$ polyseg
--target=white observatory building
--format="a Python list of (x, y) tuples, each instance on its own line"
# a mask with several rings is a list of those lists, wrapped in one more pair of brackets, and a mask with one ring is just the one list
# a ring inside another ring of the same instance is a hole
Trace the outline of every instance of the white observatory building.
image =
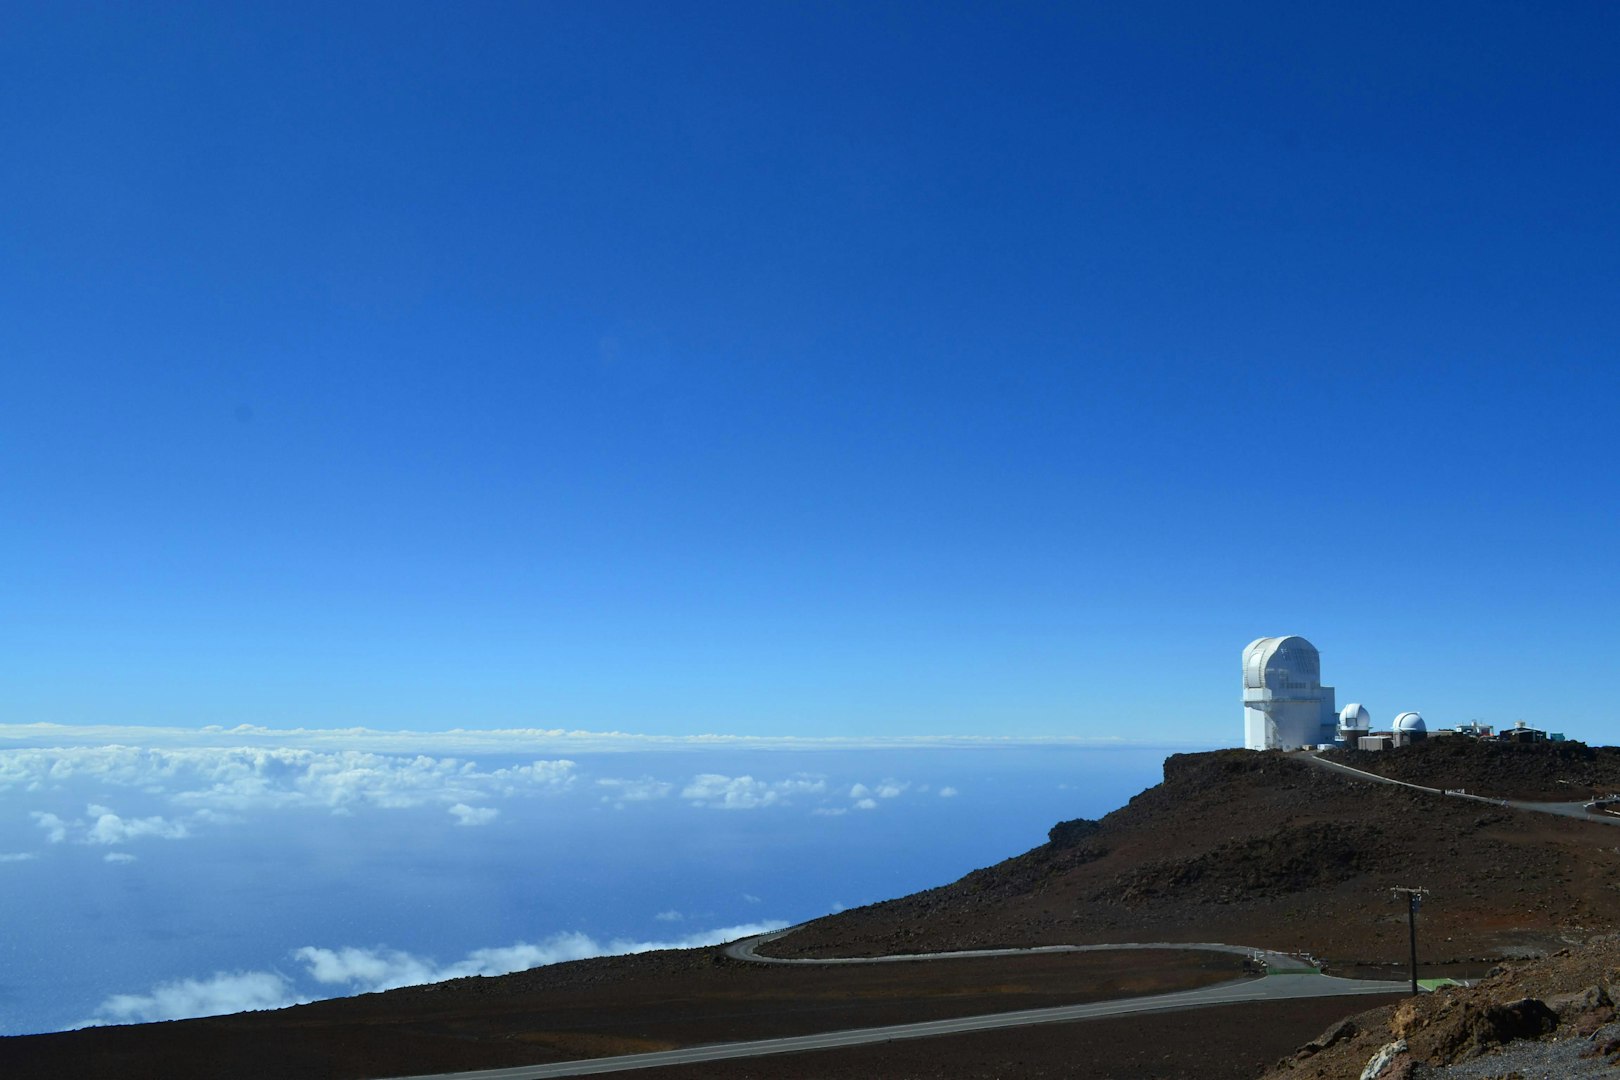
[(1359, 739), (1368, 735), (1371, 728), (1370, 712), (1358, 702), (1344, 706), (1339, 715), (1338, 728), (1338, 738), (1341, 743), (1350, 748), (1357, 748)]
[[(1303, 637), (1289, 636), (1258, 638), (1242, 651), (1245, 748), (1256, 750), (1277, 749), (1287, 750), (1333, 742), (1338, 736), (1342, 718), (1335, 706), (1335, 688), (1320, 683), (1320, 656), (1317, 649)], [(1356, 705), (1358, 713), (1349, 715), (1351, 723), (1362, 722), (1367, 713)]]
[(1399, 714), (1395, 719), (1392, 726), (1392, 734), (1397, 745), (1407, 745), (1417, 741), (1423, 741), (1427, 736), (1426, 724), (1420, 713), (1413, 711), (1407, 711)]

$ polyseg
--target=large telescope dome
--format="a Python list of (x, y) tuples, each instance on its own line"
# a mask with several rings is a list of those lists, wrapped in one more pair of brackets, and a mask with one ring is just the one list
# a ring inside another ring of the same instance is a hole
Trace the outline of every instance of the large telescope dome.
[(1242, 652), (1243, 696), (1245, 711), (1245, 746), (1251, 749), (1290, 749), (1327, 743), (1334, 739), (1337, 715), (1333, 688), (1320, 684), (1320, 654), (1308, 640), (1296, 635), (1255, 638)]
[(1308, 640), (1296, 635), (1258, 638), (1244, 650), (1244, 689), (1264, 689), (1274, 691), (1293, 689), (1313, 689), (1320, 684), (1320, 654)]

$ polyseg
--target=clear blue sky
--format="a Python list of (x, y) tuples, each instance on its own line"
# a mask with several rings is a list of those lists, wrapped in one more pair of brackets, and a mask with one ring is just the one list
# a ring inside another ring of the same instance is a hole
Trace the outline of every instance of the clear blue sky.
[(645, 732), (1095, 734), (1239, 740), (1238, 653), (1255, 636), (1302, 632), (1323, 650), (1325, 679), (1381, 716), (1416, 707), (1438, 722), (1527, 717), (1599, 742), (1613, 737), (1620, 313), (1620, 93), (1613, 62), (1620, 10), (1612, 5), (1451, 4), (295, 4), (13, 4), (0, 52), (0, 722), (621, 728)]

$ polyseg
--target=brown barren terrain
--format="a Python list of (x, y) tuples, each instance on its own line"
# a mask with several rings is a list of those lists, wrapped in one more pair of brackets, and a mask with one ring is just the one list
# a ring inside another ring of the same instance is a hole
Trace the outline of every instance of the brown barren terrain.
[(261, 1013), (0, 1039), (0, 1075), (10, 1080), (63, 1077), (183, 1080), (188, 1077), (338, 1078), (383, 1076), (538, 1063), (1061, 1005), (1185, 989), (1240, 977), (1240, 957), (1204, 952), (1093, 953), (845, 967), (761, 965), (728, 959), (716, 948), (579, 961), (493, 978), (472, 978)]
[(1342, 998), (1218, 1007), (1156, 1016), (1107, 1019), (911, 1041), (878, 1046), (662, 1069), (645, 1074), (646, 1080), (891, 1080), (1011, 1080), (1015, 1078), (1065, 1078), (1075, 1080), (1249, 1080), (1369, 999), (1357, 998), (1352, 1005)]
[(1163, 782), (1097, 822), (1073, 822), (1054, 830), (1053, 842), (942, 887), (820, 919), (764, 950), (782, 955), (833, 956), (1034, 944), (1139, 941), (1220, 941), (1310, 952), (1336, 966), (1404, 964), (1408, 947), (1405, 906), (1390, 895), (1393, 885), (1423, 885), (1432, 891), (1421, 917), (1426, 959), (1434, 963), (1475, 963), (1561, 947), (1601, 928), (1620, 926), (1620, 827), (1482, 805), (1345, 777), (1281, 754), (1236, 750), (1170, 757)]

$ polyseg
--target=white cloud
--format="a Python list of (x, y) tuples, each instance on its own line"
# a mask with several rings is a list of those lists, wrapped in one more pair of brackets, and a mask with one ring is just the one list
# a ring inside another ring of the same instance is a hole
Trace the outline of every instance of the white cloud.
[(614, 955), (627, 954), (670, 949), (683, 949), (707, 947), (782, 929), (790, 924), (777, 920), (766, 920), (723, 927), (697, 932), (673, 940), (634, 942), (624, 939), (615, 939), (608, 945)]
[(877, 809), (879, 799), (894, 799), (911, 788), (910, 782), (903, 782), (892, 779), (886, 779), (872, 787), (862, 783), (856, 783), (849, 788), (848, 796), (853, 802), (851, 807), (843, 809), (823, 808), (813, 812), (825, 816), (838, 816), (850, 809), (866, 811)]
[(742, 893), (742, 898), (746, 903), (753, 904), (758, 904), (762, 902), (761, 897), (750, 893)]
[(849, 798), (856, 801), (856, 809), (870, 809), (874, 807), (873, 799), (890, 799), (898, 797), (911, 787), (910, 782), (903, 782), (892, 779), (886, 779), (871, 787), (863, 783), (856, 783), (849, 790)]
[(149, 1022), (217, 1015), (243, 1011), (278, 1008), (310, 1000), (295, 994), (292, 984), (286, 977), (274, 972), (249, 971), (232, 973), (218, 973), (204, 980), (187, 979), (161, 984), (145, 995), (120, 994), (107, 998), (98, 1008), (94, 1017), (79, 1023), (75, 1027)]
[(946, 786), (941, 788), (938, 792), (939, 797), (946, 798), (950, 798), (955, 797), (959, 794), (958, 789), (950, 786)]
[(48, 843), (61, 843), (65, 841), (67, 833), (67, 823), (53, 813), (34, 811), (29, 816), (37, 825), (46, 831)]
[(219, 972), (206, 979), (187, 979), (159, 984), (146, 994), (120, 994), (105, 999), (93, 1017), (79, 1022), (74, 1027), (159, 1021), (284, 1007), (338, 994), (358, 994), (476, 975), (493, 976), (564, 961), (659, 950), (705, 947), (784, 928), (786, 921), (769, 920), (701, 931), (666, 941), (614, 940), (604, 943), (580, 933), (561, 933), (536, 944), (520, 942), (507, 946), (474, 950), (460, 960), (443, 965), (427, 957), (385, 947), (299, 948), (292, 955), (303, 965), (307, 976), (323, 990), (306, 996), (288, 976), (272, 971)]
[(348, 984), (363, 992), (433, 981), (433, 966), (431, 962), (402, 951), (348, 947), (337, 950), (307, 946), (294, 951), (294, 957), (305, 964), (309, 975), (317, 982), (326, 985)]
[[(92, 842), (119, 842), (112, 837), (127, 833), (177, 836), (192, 823), (224, 824), (248, 812), (287, 808), (313, 808), (341, 814), (364, 808), (399, 809), (433, 805), (473, 805), (504, 797), (561, 793), (575, 783), (575, 762), (566, 759), (542, 760), (501, 768), (482, 768), (475, 761), (423, 755), (385, 755), (360, 751), (246, 747), (157, 749), (113, 745), (0, 751), (0, 790), (56, 791), (75, 781), (136, 790), (189, 812), (183, 820), (118, 819), (92, 829)], [(53, 814), (38, 811), (33, 817), (55, 843), (66, 839), (69, 823)]]
[(806, 776), (781, 781), (769, 782), (757, 780), (750, 776), (730, 777), (719, 774), (701, 774), (694, 777), (682, 792), (682, 797), (699, 806), (729, 810), (752, 809), (786, 803), (794, 795), (819, 794), (826, 790), (825, 780)]
[(137, 856), (126, 852), (109, 852), (102, 857), (107, 863), (121, 864), (131, 863), (137, 860)]
[(188, 837), (191, 833), (183, 822), (167, 820), (159, 816), (140, 818), (124, 818), (108, 807), (90, 803), (86, 811), (91, 820), (88, 824), (83, 820), (66, 821), (54, 813), (35, 811), (29, 815), (39, 827), (45, 830), (48, 843), (61, 843), (67, 840), (71, 831), (79, 843), (106, 845), (117, 845), (142, 837), (177, 839)]
[(157, 816), (139, 819), (124, 819), (106, 806), (90, 805), (86, 811), (95, 821), (85, 829), (82, 840), (86, 843), (112, 845), (125, 843), (132, 839), (149, 836), (167, 839), (180, 839), (189, 836), (189, 831), (183, 823), (167, 821)]
[(655, 800), (668, 796), (675, 785), (648, 777), (635, 779), (621, 778), (605, 778), (596, 780), (596, 785), (607, 792), (602, 797), (602, 802), (618, 804)]
[(499, 809), (491, 807), (473, 807), (461, 803), (449, 807), (449, 813), (456, 817), (458, 826), (478, 826), (488, 824), (495, 820), (500, 814)]
[(357, 751), (263, 750), (240, 748), (227, 751), (191, 752), (198, 755), (194, 771), (207, 784), (176, 793), (175, 803), (221, 810), (236, 810), (288, 806), (324, 808), (335, 811), (365, 807), (400, 809), (435, 804), (451, 805), (492, 798), (563, 791), (575, 782), (575, 763), (569, 760), (537, 760), (527, 765), (481, 770), (476, 762), (422, 755), (382, 755)]
[(681, 921), (685, 918), (681, 912), (674, 910), (667, 910), (654, 915), (655, 920), (666, 922), (676, 922)]
[(35, 860), (38, 854), (30, 852), (23, 852), (21, 853), (0, 853), (0, 863), (7, 863), (27, 861)]
[(364, 993), (472, 976), (493, 976), (549, 964), (606, 955), (620, 955), (658, 950), (704, 947), (783, 928), (786, 922), (770, 921), (716, 928), (665, 941), (640, 941), (617, 939), (603, 943), (581, 933), (562, 933), (538, 943), (517, 942), (509, 946), (474, 950), (461, 960), (442, 965), (428, 957), (380, 947), (332, 949), (308, 946), (295, 950), (294, 957), (304, 964), (310, 977), (325, 987), (344, 987), (343, 993)]

